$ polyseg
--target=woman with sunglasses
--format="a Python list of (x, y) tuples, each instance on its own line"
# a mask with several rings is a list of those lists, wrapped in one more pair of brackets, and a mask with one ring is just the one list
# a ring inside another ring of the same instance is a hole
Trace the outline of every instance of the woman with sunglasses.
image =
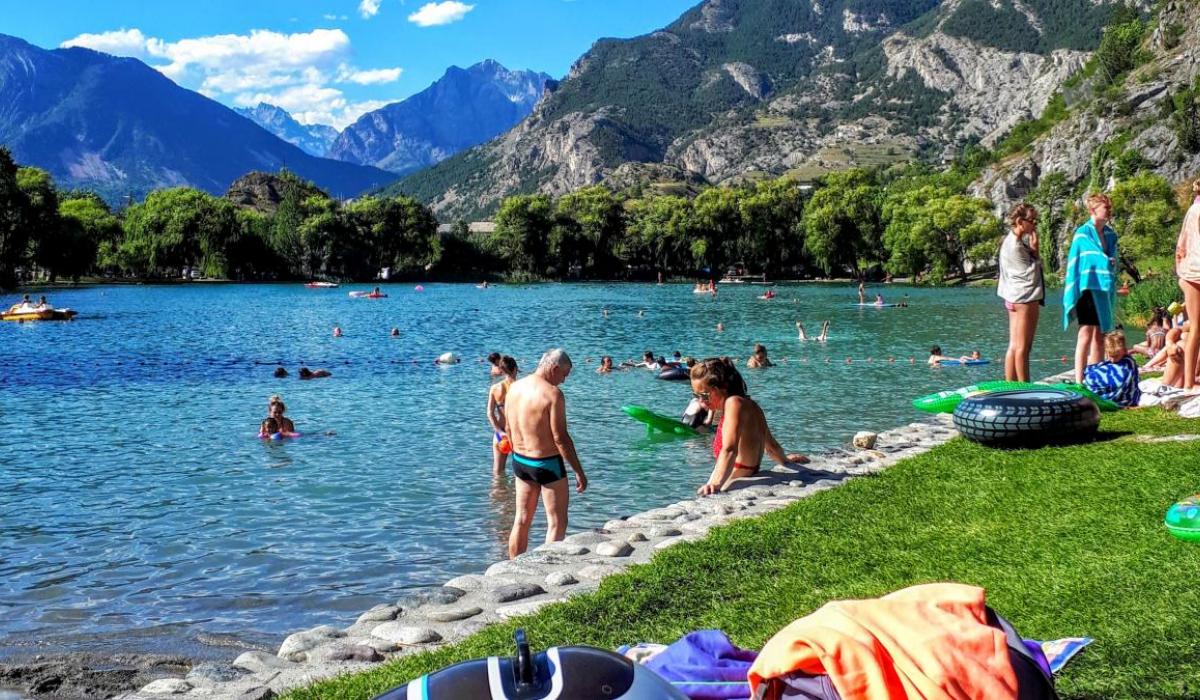
[(806, 456), (799, 454), (786, 454), (771, 433), (762, 409), (748, 396), (744, 380), (729, 358), (709, 358), (695, 365), (690, 372), (693, 394), (709, 412), (723, 411), (714, 437), (713, 448), (716, 465), (706, 484), (698, 489), (698, 494), (704, 496), (728, 489), (733, 480), (758, 474), (764, 451), (780, 465), (801, 464), (809, 461)]
[(1045, 289), (1037, 230), (1038, 212), (1032, 205), (1022, 202), (1015, 205), (1009, 213), (1010, 233), (1002, 242), (998, 259), (999, 274), (997, 293), (1003, 300), (1007, 313), (1010, 339), (1005, 358), (1005, 380), (1010, 381), (1030, 382), (1029, 357), (1034, 340), (1041, 306), (1045, 303)]

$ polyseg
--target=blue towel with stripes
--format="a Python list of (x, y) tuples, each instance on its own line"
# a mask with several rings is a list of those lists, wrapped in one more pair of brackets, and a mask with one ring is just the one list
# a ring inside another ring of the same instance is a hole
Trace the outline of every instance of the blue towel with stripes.
[(1102, 232), (1097, 232), (1094, 223), (1090, 220), (1076, 230), (1069, 249), (1063, 295), (1063, 321), (1064, 331), (1069, 325), (1072, 314), (1084, 292), (1090, 292), (1098, 314), (1102, 331), (1107, 333), (1113, 329), (1117, 286), (1115, 282), (1118, 253), (1116, 232), (1106, 224)]
[(1141, 394), (1139, 386), (1139, 369), (1132, 356), (1127, 355), (1115, 363), (1108, 360), (1085, 367), (1084, 375), (1084, 386), (1101, 397), (1112, 401), (1122, 407), (1137, 407)]
[[(692, 700), (750, 700), (750, 689), (747, 674), (757, 656), (757, 652), (736, 647), (723, 632), (716, 630), (701, 630), (686, 635), (649, 657), (643, 664), (667, 680), (676, 688)], [(630, 647), (623, 647), (618, 652), (630, 657)]]

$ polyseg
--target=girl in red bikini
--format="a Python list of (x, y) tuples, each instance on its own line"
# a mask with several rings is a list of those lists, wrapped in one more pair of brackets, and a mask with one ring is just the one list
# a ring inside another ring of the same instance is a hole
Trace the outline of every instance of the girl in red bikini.
[(810, 460), (802, 454), (786, 454), (772, 435), (762, 410), (747, 394), (745, 382), (729, 358), (710, 358), (694, 365), (690, 374), (693, 394), (709, 412), (720, 410), (722, 414), (714, 437), (713, 448), (716, 465), (707, 482), (698, 489), (698, 494), (704, 496), (728, 489), (734, 480), (756, 474), (759, 470), (764, 451), (780, 465), (804, 464)]

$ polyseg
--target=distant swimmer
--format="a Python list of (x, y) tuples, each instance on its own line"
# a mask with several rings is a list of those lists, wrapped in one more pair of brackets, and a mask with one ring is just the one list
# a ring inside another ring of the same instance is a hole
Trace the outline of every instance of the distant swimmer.
[(446, 352), (441, 355), (435, 360), (435, 364), (444, 365), (449, 365), (458, 364), (461, 360), (454, 352)]
[(933, 345), (930, 350), (930, 354), (927, 363), (932, 366), (945, 361), (953, 361), (958, 359), (958, 358), (947, 356), (942, 354), (942, 349), (937, 345)]
[(637, 312), (637, 316), (640, 318), (645, 316), (645, 312), (644, 310), (640, 310)]
[(747, 368), (764, 368), (774, 366), (767, 355), (767, 351), (764, 345), (759, 343), (754, 346), (753, 353), (747, 362)]
[(335, 325), (332, 333), (333, 337), (338, 338), (343, 336), (342, 329), (338, 326)]
[(880, 293), (875, 296), (874, 306), (884, 306), (884, 298)]
[(830, 325), (830, 320), (825, 320), (822, 325), (821, 334), (817, 337), (817, 341), (823, 343), (828, 340), (828, 336)]
[(865, 305), (865, 282), (860, 280), (857, 291), (860, 305)]
[(609, 316), (609, 311), (606, 307), (602, 309), (602, 314), (604, 318), (608, 318)]
[(802, 322), (798, 320), (795, 324), (798, 332), (798, 339), (801, 341), (806, 341), (810, 338), (807, 337), (806, 331)]
[(326, 378), (332, 376), (332, 373), (326, 369), (321, 369), (311, 370), (305, 366), (301, 366), (298, 372), (298, 375), (301, 380), (307, 380), (319, 378)]
[(724, 324), (720, 322), (719, 321), (716, 327), (717, 332), (722, 332), (726, 329), (725, 328)]
[(504, 374), (503, 370), (500, 366), (502, 355), (498, 352), (492, 352), (487, 356), (487, 360), (490, 366), (489, 372), (491, 377), (498, 377)]
[(392, 337), (399, 337), (400, 335), (400, 331), (397, 327), (393, 327), (391, 330), (390, 335)]
[(273, 373), (273, 377), (278, 378), (285, 378), (289, 376), (288, 372), (285, 368), (281, 366), (276, 368)]
[(600, 361), (600, 365), (596, 371), (602, 374), (611, 373), (613, 370), (613, 361), (611, 356), (603, 356)]
[(273, 395), (269, 398), (268, 407), (268, 417), (260, 425), (260, 436), (266, 437), (280, 433), (296, 433), (294, 422), (285, 416), (286, 406), (279, 395)]

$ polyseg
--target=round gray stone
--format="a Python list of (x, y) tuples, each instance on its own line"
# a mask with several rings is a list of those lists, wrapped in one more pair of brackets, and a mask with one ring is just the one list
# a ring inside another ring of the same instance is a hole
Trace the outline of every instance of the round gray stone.
[(296, 633), (291, 635), (284, 640), (277, 654), (280, 657), (292, 661), (304, 661), (304, 653), (329, 640), (346, 636), (344, 632), (336, 628), (327, 625), (323, 625), (309, 630)]
[(559, 601), (552, 599), (545, 599), (547, 600), (533, 601), (497, 607), (496, 613), (500, 618), (505, 620), (524, 615), (531, 614), (548, 604)]
[(557, 542), (547, 543), (537, 547), (535, 551), (570, 556), (577, 556), (587, 554), (590, 550), (585, 546), (563, 541)]
[(164, 678), (153, 681), (142, 688), (141, 692), (149, 694), (161, 695), (166, 694), (181, 694), (189, 692), (193, 687), (191, 683), (183, 679), (173, 678)]
[(390, 621), (398, 618), (403, 611), (402, 606), (382, 604), (376, 606), (365, 612), (357, 618), (357, 623)]
[(626, 542), (606, 542), (597, 546), (596, 553), (602, 556), (611, 557), (625, 557), (629, 555), (633, 552), (633, 547)]
[(422, 614), (432, 621), (445, 623), (458, 621), (470, 618), (480, 614), (484, 611), (480, 607), (463, 607), (435, 610), (423, 610)]
[(258, 650), (245, 652), (237, 657), (232, 664), (235, 668), (243, 669), (252, 673), (256, 673), (294, 668), (296, 664), (269, 653)]
[(222, 683), (234, 680), (244, 675), (240, 670), (227, 665), (208, 662), (204, 662), (193, 667), (184, 679), (195, 685), (210, 683)]
[(442, 639), (439, 633), (430, 628), (403, 624), (399, 622), (386, 622), (377, 626), (372, 630), (371, 634), (382, 639), (404, 645), (415, 645), (436, 642)]
[(483, 585), (484, 577), (476, 574), (468, 574), (451, 579), (444, 584), (444, 588), (457, 589), (468, 592), (480, 589)]
[(649, 531), (649, 536), (655, 539), (669, 537), (676, 537), (682, 534), (682, 532), (679, 528), (667, 526), (665, 527), (658, 527), (654, 528)]
[(578, 583), (578, 579), (573, 575), (566, 571), (556, 571), (548, 574), (545, 580), (547, 585), (552, 586), (566, 586)]
[(353, 662), (376, 663), (384, 659), (383, 655), (373, 647), (366, 645), (335, 644), (319, 648), (309, 653), (310, 659), (320, 662)]
[(625, 540), (630, 543), (639, 542), (644, 542), (649, 541), (647, 537), (644, 533), (640, 532), (634, 532)]
[(582, 532), (567, 536), (564, 541), (573, 544), (590, 546), (609, 541), (610, 537), (605, 533), (592, 531), (590, 532)]
[(578, 573), (579, 578), (585, 580), (597, 580), (618, 572), (623, 571), (622, 567), (609, 564), (594, 564), (581, 568)]
[(492, 601), (498, 603), (506, 603), (545, 593), (545, 590), (539, 585), (531, 583), (511, 583), (494, 588), (487, 597)]

